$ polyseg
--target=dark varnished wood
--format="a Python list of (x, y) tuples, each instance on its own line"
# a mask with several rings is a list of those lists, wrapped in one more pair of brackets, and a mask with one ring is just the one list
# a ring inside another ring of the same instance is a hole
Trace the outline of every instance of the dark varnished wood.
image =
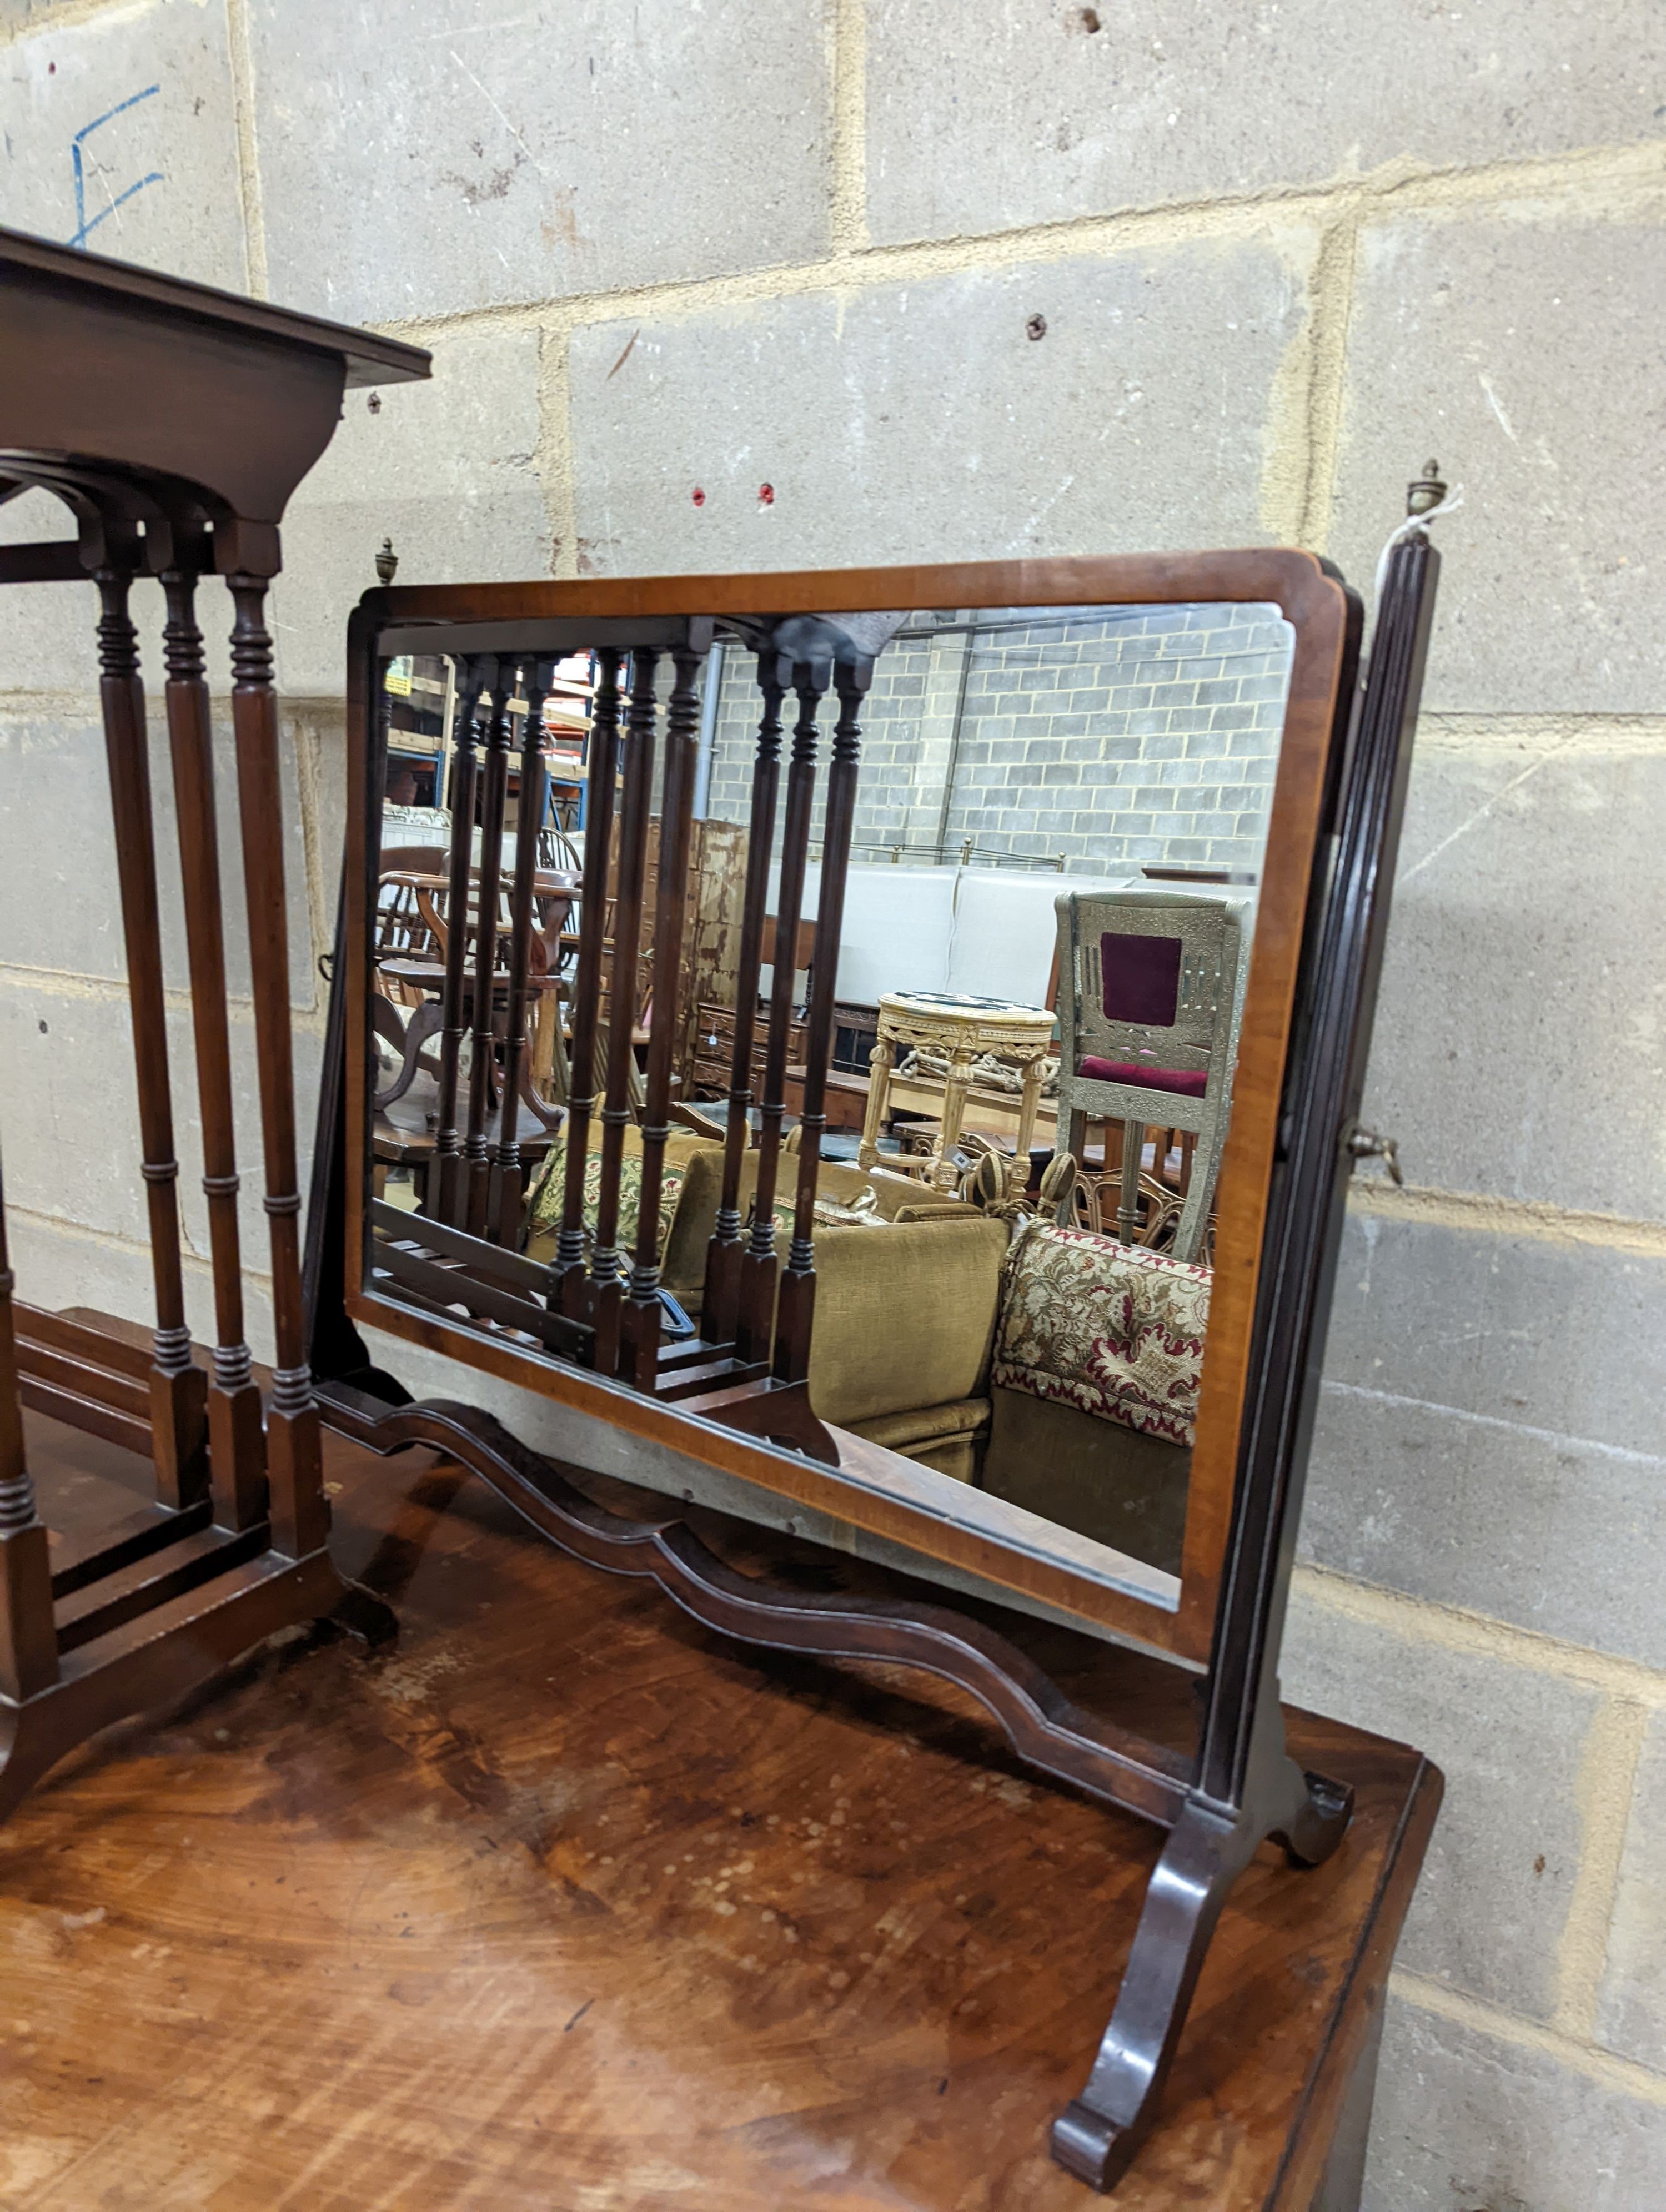
[(562, 1217), (554, 1266), (557, 1279), (554, 1296), (569, 1318), (585, 1316), (587, 1280), (584, 1214), (586, 1161), (596, 1098), (597, 1012), (601, 989), (609, 860), (612, 838), (620, 733), (622, 653), (605, 645), (597, 653), (598, 676), (594, 689), (583, 878), (585, 886), (575, 981), (575, 1003)]
[(471, 833), (474, 821), (478, 707), (489, 678), (490, 664), (480, 657), (470, 657), (459, 668), (454, 706), (451, 796), (453, 819), (447, 910), (453, 921), (447, 933), (441, 1000), (441, 1041), (435, 1134), (435, 1169), (430, 1179), (429, 1206), (441, 1221), (457, 1221), (462, 1203), (462, 1138), (459, 1122), (461, 1048), (465, 1031), (465, 977), (471, 873)]
[[(0, 1814), (89, 1733), (191, 1687), (267, 1632), (340, 1603), (344, 1589), (327, 1556), (318, 1425), (304, 1349), (277, 713), (263, 609), (285, 501), (331, 434), (348, 368), (400, 377), (426, 374), (427, 356), (374, 337), (351, 347), (333, 326), (0, 231), (0, 496), (36, 486), (62, 501), (76, 521), (73, 564), (60, 546), (15, 549), (3, 580), (90, 580), (97, 586), (101, 708), (107, 755), (155, 1307), (148, 1357), (109, 1327), (14, 1310), (2, 1255), (4, 1316), (0, 1370)], [(193, 589), (210, 568), (226, 577), (235, 606), (233, 698), (278, 1359), (265, 1426), (244, 1339), (223, 940), (209, 711)], [(177, 805), (218, 1339), (210, 1371), (186, 1332), (148, 731), (130, 597), (160, 576), (167, 603), (166, 697)], [(53, 1556), (18, 1440), (22, 1407), (70, 1422), (85, 1455), (116, 1450), (153, 1468), (154, 1501)]]
[(714, 1340), (733, 1340), (739, 1320), (743, 1237), (738, 1194), (748, 1140), (758, 993), (777, 805), (784, 684), (778, 656), (766, 652), (757, 656), (757, 678), (762, 701), (750, 805), (747, 864), (739, 953), (722, 1185), (715, 1228), (708, 1249), (702, 1304), (704, 1326)]
[[(972, 1703), (927, 1677), (800, 1662), (716, 1641), (638, 1579), (595, 1573), (521, 1534), (508, 1507), (424, 1452), (380, 1461), (328, 1438), (341, 1562), (400, 1611), (399, 1647), (368, 1660), (349, 1641), (265, 1652), (171, 1721), (66, 1770), (0, 1834), (0, 1954), (8, 1983), (9, 2092), (0, 2197), (159, 2203), (485, 2205), (525, 2212), (584, 2201), (708, 2211), (1068, 2212), (1083, 2194), (1045, 2155), (1044, 2135), (1128, 1952), (1155, 1844), (1152, 1831), (1073, 1792), (1027, 1781)], [(1438, 1797), (1438, 1777), (1404, 1747), (1292, 1713), (1298, 1753), (1354, 1785), (1359, 1811), (1343, 1849), (1300, 1883), (1256, 1861), (1223, 1913), (1158, 2126), (1116, 2199), (1126, 2212), (1312, 2212), (1344, 2099), (1383, 2002), (1389, 1962)], [(1172, 1670), (1040, 1626), (1050, 1668), (1085, 1711), (1167, 1701)], [(714, 1523), (702, 1537), (738, 1570), (848, 1595), (874, 1574), (846, 1557)], [(38, 1424), (36, 1458), (49, 1485), (58, 1440)]]
[(638, 1521), (598, 1506), (578, 1486), (581, 1474), (529, 1449), (493, 1418), (461, 1404), (433, 1400), (392, 1410), (342, 1385), (323, 1387), (333, 1427), (384, 1453), (418, 1442), (441, 1449), (484, 1479), (534, 1527), (574, 1556), (613, 1572), (650, 1577), (705, 1625), (746, 1641), (820, 1656), (889, 1661), (922, 1668), (962, 1684), (988, 1705), (1027, 1763), (1164, 1825), (1177, 1820), (1185, 1802), (1189, 1763), (1123, 1728), (1090, 1723), (1013, 1644), (977, 1619), (942, 1606), (816, 1596), (752, 1583), (713, 1556), (679, 1511), (658, 1510)]
[(1383, 582), (1371, 655), (1346, 771), (1333, 786), (1336, 836), (1332, 870), (1314, 888), (1298, 988), (1308, 1015), (1288, 1078), (1288, 1128), (1270, 1187), (1244, 1420), (1247, 1441), (1205, 1694), (1204, 1723), (1193, 1788), (1153, 1875), (1128, 1972), (1086, 2087), (1055, 2125), (1054, 2152), (1070, 2169), (1101, 2189), (1115, 2185), (1147, 2134), (1214, 1927), (1231, 1887), (1269, 1832), (1304, 1864), (1325, 1856), (1347, 1811), (1332, 1784), (1309, 1775), (1306, 1795), (1294, 1788), (1276, 1703), (1278, 1662), (1366, 1062), (1439, 559), (1420, 532), (1394, 547)]
[[(742, 1359), (768, 1359), (773, 1348), (778, 1272), (773, 1209), (779, 1169), (794, 980), (791, 962), (780, 961), (772, 970), (752, 1222), (740, 1261), (736, 1349)], [(799, 663), (782, 654), (775, 678), (784, 693), (790, 686), (798, 708), (787, 768), (775, 932), (794, 943), (800, 920), (815, 782), (818, 708), (831, 677), (829, 664)]]
[(139, 1121), (156, 1313), (153, 1345), (152, 1416), (159, 1498), (177, 1510), (207, 1494), (208, 1482), (205, 1383), (191, 1359), (191, 1335), (185, 1322), (155, 842), (143, 690), (134, 627), (128, 614), (131, 568), (112, 564), (98, 571), (100, 690), (131, 1017)]
[[(642, 1157), (635, 1250), (621, 1320), (621, 1370), (641, 1389), (653, 1389), (657, 1381), (660, 1352), (660, 1209), (674, 1060), (681, 1045), (684, 1028), (679, 995), (691, 836), (693, 792), (699, 711), (696, 678), (704, 655), (684, 646), (672, 653), (672, 683), (667, 706), (654, 946), (653, 995), (641, 1134)], [(623, 1027), (623, 1007), (617, 982), (614, 995), (615, 1032)]]
[[(462, 1149), (459, 1209), (451, 1218), (477, 1237), (484, 1234), (491, 1173), (486, 1126), (492, 1107), (496, 1053), (495, 1002), (502, 848), (510, 735), (508, 704), (517, 673), (514, 661), (502, 657), (490, 665), (488, 675), (491, 700), (480, 765), (479, 829), (482, 863), (473, 884), (475, 899), (467, 1126)], [(465, 925), (466, 909), (456, 909), (452, 917), (453, 934)]]
[(599, 1372), (612, 1373), (619, 1363), (624, 1287), (617, 1243), (623, 1133), (631, 1118), (629, 1091), (634, 1061), (633, 1027), (638, 954), (644, 908), (650, 811), (656, 742), (655, 682), (659, 655), (650, 648), (631, 653), (612, 956), (610, 971), (611, 1012), (607, 1041), (605, 1090), (599, 1115), (602, 1135), (597, 1216), (585, 1297), (584, 1316), (594, 1332), (593, 1361)]
[(207, 1398), (210, 1473), (216, 1521), (229, 1529), (247, 1529), (265, 1519), (267, 1510), (262, 1407), (245, 1332), (228, 1018), (210, 705), (195, 605), (197, 579), (193, 569), (181, 566), (162, 577), (167, 602), (165, 699), (170, 740), (189, 963), (216, 1327), (213, 1370)]
[[(856, 798), (860, 732), (857, 709), (872, 681), (873, 664), (836, 664), (830, 674), (839, 708), (833, 738), (824, 823), (820, 883), (815, 939), (830, 952), (812, 967), (807, 1024), (808, 1042), (801, 1085), (799, 1162), (793, 1234), (781, 1287), (774, 1372), (782, 1382), (802, 1382), (808, 1376), (814, 1306), (813, 1222), (822, 1138), (826, 1127), (825, 1088), (833, 1039), (836, 969)], [(797, 959), (776, 959), (774, 973), (790, 975)], [(787, 1070), (783, 1065), (781, 1097), (785, 1099)]]
[(300, 1214), (289, 996), (287, 906), (281, 842), (283, 805), (279, 771), (277, 714), (270, 635), (264, 627), (265, 581), (255, 576), (234, 575), (228, 580), (237, 613), (231, 640), (234, 719), (265, 1181), (263, 1205), (269, 1220), (276, 1362), (267, 1415), (267, 1462), (272, 1541), (276, 1550), (299, 1559), (323, 1548), (329, 1517), (319, 1477), (319, 1424), (307, 1359), (300, 1267)]
[(497, 1243), (515, 1244), (519, 1241), (523, 1191), (518, 1127), (525, 1077), (538, 831), (544, 814), (545, 782), (543, 757), (544, 710), (549, 688), (549, 663), (534, 660), (527, 672), (520, 769), (499, 1135), (493, 1153), (485, 1231)]

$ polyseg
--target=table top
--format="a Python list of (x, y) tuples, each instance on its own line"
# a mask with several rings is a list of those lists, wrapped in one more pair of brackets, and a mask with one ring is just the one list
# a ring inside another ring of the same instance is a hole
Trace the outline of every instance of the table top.
[(67, 246), (8, 228), (0, 228), (0, 290), (40, 281), (125, 302), (137, 313), (163, 317), (176, 324), (207, 326), (232, 339), (291, 345), (343, 356), (348, 388), (428, 378), (431, 357), (425, 349), (396, 339), (143, 267), (106, 254)]
[[(413, 870), (394, 869), (380, 877), (380, 882), (431, 892), (449, 893), (450, 874)], [(572, 871), (535, 870), (532, 888), (536, 896), (566, 896), (581, 888), (582, 877)], [(501, 881), (506, 885), (513, 884), (514, 872), (512, 866), (501, 870)], [(471, 883), (478, 884), (481, 870), (471, 866), (470, 872)]]
[(1025, 1028), (1051, 1034), (1055, 1018), (1051, 1010), (1017, 1002), (945, 993), (923, 992), (882, 992), (878, 1002), (880, 1017), (890, 1014), (911, 1023), (931, 1021), (958, 1027)]
[[(0, 1834), (0, 1963), (8, 1992), (9, 2085), (0, 2190), (6, 2203), (428, 2205), (540, 2212), (581, 2203), (698, 2212), (1080, 2212), (1097, 2201), (1045, 2155), (1046, 2124), (1081, 2083), (1115, 1994), (1159, 1834), (1020, 1768), (972, 1701), (927, 1677), (751, 1653), (704, 1632), (653, 1588), (568, 1560), (459, 1469), (417, 1449), (386, 1461), (326, 1437), (338, 1562), (398, 1608), (402, 1641), (381, 1657), (338, 1637), (268, 1648), (162, 1727), (125, 1729), (30, 1798)], [(1170, 2212), (1179, 2205), (1308, 2212), (1352, 2056), (1367, 2038), (1439, 1790), (1417, 1753), (1332, 1723), (1292, 1716), (1295, 1755), (1356, 1784), (1359, 1813), (1337, 1856), (1303, 1874), (1262, 1851), (1227, 1903), (1155, 2134), (1113, 2199), (1118, 2212)], [(29, 1414), (32, 1463), (58, 1525), (92, 1521), (143, 1476), (131, 1455)], [(1152, 1711), (1191, 1710), (1176, 1670), (1036, 1624), (1046, 1658), (1079, 1702), (1152, 1685)], [(772, 1544), (802, 1584), (879, 1574), (840, 1556), (690, 1511), (739, 1565)], [(95, 1473), (65, 1475), (64, 1442)]]

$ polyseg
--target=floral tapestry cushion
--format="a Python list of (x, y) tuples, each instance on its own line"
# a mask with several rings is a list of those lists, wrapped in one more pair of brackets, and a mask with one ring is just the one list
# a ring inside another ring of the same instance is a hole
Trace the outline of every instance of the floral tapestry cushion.
[(1189, 1448), (1193, 1443), (1213, 1271), (1083, 1231), (1032, 1222), (1008, 1255), (993, 1370), (994, 1384), (1072, 1405), (1091, 1415)]
[[(528, 1194), (523, 1242), (558, 1229), (563, 1211), (566, 1173), (564, 1139), (557, 1139), (551, 1147)], [(639, 1153), (623, 1158), (620, 1166), (617, 1249), (628, 1253), (635, 1249), (643, 1163)], [(659, 1229), (660, 1255), (662, 1259), (686, 1169), (669, 1161), (663, 1170)], [(601, 1160), (599, 1148), (587, 1152), (584, 1201), (586, 1246), (592, 1244), (600, 1191)]]

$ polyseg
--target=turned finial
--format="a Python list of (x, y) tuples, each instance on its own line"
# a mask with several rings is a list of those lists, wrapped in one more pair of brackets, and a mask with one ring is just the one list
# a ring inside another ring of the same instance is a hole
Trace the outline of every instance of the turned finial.
[(1426, 463), (1423, 475), (1408, 484), (1407, 496), (1408, 516), (1417, 517), (1426, 514), (1444, 501), (1449, 488), (1440, 477), (1438, 461), (1432, 459)]
[(391, 538), (385, 538), (380, 550), (375, 556), (374, 564), (379, 580), (383, 586), (391, 586), (397, 570), (398, 558), (393, 550)]

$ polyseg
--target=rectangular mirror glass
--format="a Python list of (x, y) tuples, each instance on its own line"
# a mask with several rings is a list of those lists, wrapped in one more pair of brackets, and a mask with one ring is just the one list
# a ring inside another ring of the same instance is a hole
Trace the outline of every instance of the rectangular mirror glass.
[[(1124, 1628), (1136, 1607), (1169, 1618), (1155, 1638), (1184, 1649), (1210, 1600), (1228, 1504), (1275, 1097), (1332, 720), (1341, 593), (1304, 556), (1243, 556), (1177, 563), (1150, 595), (1016, 597), (1010, 570), (952, 572), (986, 583), (987, 601), (816, 614), (734, 611), (736, 593), (836, 580), (734, 579), (681, 612), (440, 619), (443, 592), (386, 594), (366, 661), (355, 1128), (359, 1314), (626, 1423), (869, 1528)], [(1253, 1123), (1233, 1146), (1251, 1040)]]

